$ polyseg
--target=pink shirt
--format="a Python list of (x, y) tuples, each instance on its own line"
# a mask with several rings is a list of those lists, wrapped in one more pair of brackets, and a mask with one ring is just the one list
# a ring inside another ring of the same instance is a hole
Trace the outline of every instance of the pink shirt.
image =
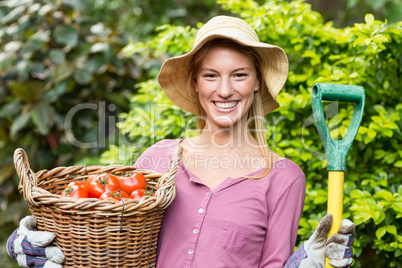
[[(157, 267), (166, 268), (209, 268), (226, 267), (230, 268), (261, 267), (284, 267), (285, 263), (293, 252), (296, 240), (298, 226), (304, 203), (305, 193), (305, 177), (299, 166), (287, 159), (282, 159), (274, 163), (273, 168), (267, 176), (261, 179), (254, 180), (242, 178), (228, 178), (211, 191), (199, 178), (186, 169), (181, 160), (175, 179), (177, 190), (176, 198), (166, 210), (159, 235)], [(136, 167), (152, 170), (163, 173), (167, 171), (174, 149), (181, 140), (162, 140), (146, 150), (135, 163)], [(248, 175), (257, 175), (263, 172), (262, 168)]]

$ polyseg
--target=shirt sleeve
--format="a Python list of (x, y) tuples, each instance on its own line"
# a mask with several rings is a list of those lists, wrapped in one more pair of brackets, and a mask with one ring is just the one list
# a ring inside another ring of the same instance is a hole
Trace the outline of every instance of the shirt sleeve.
[(170, 166), (170, 162), (172, 158), (174, 151), (175, 146), (178, 144), (179, 140), (161, 140), (156, 143), (150, 147), (146, 149), (136, 161), (134, 164), (134, 167), (142, 169), (145, 169), (161, 173), (166, 173)]
[(298, 227), (304, 204), (306, 187), (305, 177), (304, 174), (297, 178), (294, 182), (287, 187), (279, 197), (277, 201), (269, 215), (266, 237), (262, 253), (260, 268), (274, 268), (278, 267), (283, 268), (286, 262), (293, 252), (296, 241)]

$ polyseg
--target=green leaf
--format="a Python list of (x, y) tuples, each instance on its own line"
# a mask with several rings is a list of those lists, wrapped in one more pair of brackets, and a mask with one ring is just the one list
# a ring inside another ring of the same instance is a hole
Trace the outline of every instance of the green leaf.
[(381, 223), (385, 218), (385, 213), (381, 212), (380, 213), (380, 214), (374, 221), (375, 224), (377, 225)]
[(62, 50), (58, 49), (52, 49), (49, 53), (50, 58), (54, 64), (58, 64), (64, 62), (66, 60), (66, 56), (64, 52)]
[(37, 103), (33, 108), (31, 112), (31, 116), (32, 120), (36, 126), (39, 133), (43, 135), (46, 135), (49, 131), (49, 130), (52, 125), (52, 120), (54, 116), (54, 108), (53, 108), (49, 105), (45, 103)]
[(75, 67), (73, 62), (63, 62), (59, 64), (58, 64), (55, 69), (55, 82), (57, 83), (62, 81), (66, 79), (71, 76), (74, 72)]
[(43, 94), (43, 96), (42, 100), (47, 103), (52, 103), (58, 100), (58, 98), (66, 92), (67, 88), (67, 82), (62, 82), (54, 85), (53, 88), (52, 88)]
[(74, 10), (89, 10), (94, 9), (94, 3), (96, 2), (89, 1), (71, 0), (67, 1), (63, 4), (71, 6)]
[(368, 45), (368, 49), (371, 53), (375, 53), (377, 51), (378, 47), (376, 43), (372, 42), (371, 41)]
[(391, 129), (383, 128), (382, 131), (383, 134), (388, 137), (392, 137), (393, 135), (393, 131)]
[(387, 228), (385, 225), (384, 227), (380, 227), (380, 228), (376, 230), (376, 235), (377, 239), (380, 239), (386, 234)]
[(21, 109), (21, 103), (16, 97), (15, 100), (9, 102), (4, 105), (0, 108), (0, 118), (14, 118), (20, 113)]
[(77, 69), (74, 74), (74, 78), (77, 82), (77, 83), (81, 85), (85, 85), (90, 83), (92, 79), (92, 74), (89, 70), (85, 69)]
[(394, 257), (397, 258), (399, 258), (402, 254), (402, 249), (400, 248), (396, 249), (396, 250), (394, 254)]
[(87, 61), (86, 60), (85, 66), (90, 72), (94, 72), (100, 68), (108, 63), (108, 61), (104, 53), (100, 53), (102, 54), (98, 54)]
[(74, 47), (77, 45), (78, 41), (78, 31), (72, 26), (70, 25), (60, 24), (55, 27), (53, 34), (55, 39), (57, 43)]
[(393, 225), (389, 225), (385, 228), (387, 228), (387, 232), (392, 234), (395, 235), (397, 234), (397, 230), (395, 226)]
[(42, 82), (37, 80), (30, 80), (24, 83), (20, 83), (16, 81), (10, 81), (8, 84), (14, 94), (20, 99), (27, 102), (34, 102), (39, 100), (45, 90), (44, 86)]
[(385, 156), (387, 152), (381, 149), (377, 149), (379, 150), (375, 150), (375, 159), (381, 159)]
[(376, 112), (380, 114), (382, 113), (387, 114), (387, 112), (385, 108), (383, 107), (385, 106), (379, 105), (374, 105), (374, 108)]
[(363, 134), (367, 133), (368, 129), (367, 127), (361, 126), (360, 127), (358, 132), (359, 134)]
[(378, 125), (382, 125), (383, 123), (382, 119), (378, 116), (372, 116), (371, 118), (373, 121), (374, 122), (378, 124)]
[(371, 41), (370, 38), (364, 37), (360, 37), (358, 38), (353, 42), (353, 46), (361, 46), (370, 44)]
[(391, 208), (398, 212), (402, 212), (402, 202), (394, 202), (391, 207), (393, 207)]
[(367, 135), (370, 139), (374, 139), (376, 137), (377, 133), (378, 132), (372, 131), (374, 130), (369, 129)]
[(383, 42), (387, 42), (389, 41), (385, 36), (381, 34), (378, 34), (374, 36), (373, 41), (376, 42), (381, 42), (379, 43)]
[(30, 120), (30, 116), (29, 113), (23, 113), (16, 117), (16, 118), (13, 122), (10, 129), (10, 136), (13, 137), (21, 130), (27, 126)]
[(394, 166), (398, 168), (402, 168), (402, 160), (398, 160), (400, 161), (396, 161), (394, 164)]
[(390, 192), (386, 190), (382, 190), (376, 193), (375, 194), (376, 197), (379, 197), (384, 199), (388, 201), (390, 201), (392, 198), (393, 197), (391, 192)]
[(23, 6), (18, 6), (12, 10), (4, 17), (0, 20), (1, 24), (5, 25), (14, 20), (15, 20), (20, 17), (22, 12), (24, 11), (25, 7)]

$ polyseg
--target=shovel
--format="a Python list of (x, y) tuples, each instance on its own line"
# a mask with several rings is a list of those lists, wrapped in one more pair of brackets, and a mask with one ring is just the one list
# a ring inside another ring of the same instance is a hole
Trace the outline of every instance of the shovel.
[[(317, 83), (313, 86), (312, 93), (312, 103), (313, 115), (319, 135), (323, 144), (327, 159), (328, 167), (328, 190), (327, 213), (331, 213), (333, 217), (333, 222), (328, 237), (334, 234), (336, 234), (341, 225), (343, 216), (343, 196), (344, 174), (346, 167), (347, 156), (361, 123), (365, 100), (364, 88), (359, 86), (344, 85), (324, 83)], [(330, 135), (325, 120), (322, 104), (322, 100), (331, 101), (350, 102), (354, 103), (354, 110), (350, 124), (344, 139), (340, 140), (333, 140)], [(328, 264), (329, 259), (326, 259), (326, 268), (333, 267)]]

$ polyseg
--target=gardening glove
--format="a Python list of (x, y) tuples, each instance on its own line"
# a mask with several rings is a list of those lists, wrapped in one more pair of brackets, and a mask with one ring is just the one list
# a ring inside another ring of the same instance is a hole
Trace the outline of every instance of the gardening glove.
[(353, 252), (350, 247), (354, 240), (351, 235), (354, 231), (354, 224), (348, 220), (343, 220), (340, 228), (337, 234), (331, 235), (327, 243), (326, 239), (332, 226), (332, 214), (327, 214), (320, 222), (312, 236), (295, 251), (286, 263), (285, 268), (321, 268), (325, 267), (325, 257), (330, 259), (329, 264), (336, 268), (347, 267), (352, 263)]
[(338, 231), (338, 233), (330, 236), (326, 244), (325, 255), (329, 260), (330, 258), (329, 264), (334, 267), (348, 267), (353, 261), (353, 251), (350, 247), (354, 241), (354, 237), (351, 235), (354, 233), (355, 229), (354, 223), (347, 219), (343, 219), (341, 226)]
[(41, 231), (37, 231), (36, 227), (37, 223), (35, 216), (27, 216), (20, 221), (20, 225), (9, 238), (7, 244), (7, 251), (9, 256), (17, 261), (21, 267), (52, 268), (61, 268), (64, 261), (65, 257), (61, 250), (54, 246), (47, 246), (55, 239), (55, 234), (51, 232)]

